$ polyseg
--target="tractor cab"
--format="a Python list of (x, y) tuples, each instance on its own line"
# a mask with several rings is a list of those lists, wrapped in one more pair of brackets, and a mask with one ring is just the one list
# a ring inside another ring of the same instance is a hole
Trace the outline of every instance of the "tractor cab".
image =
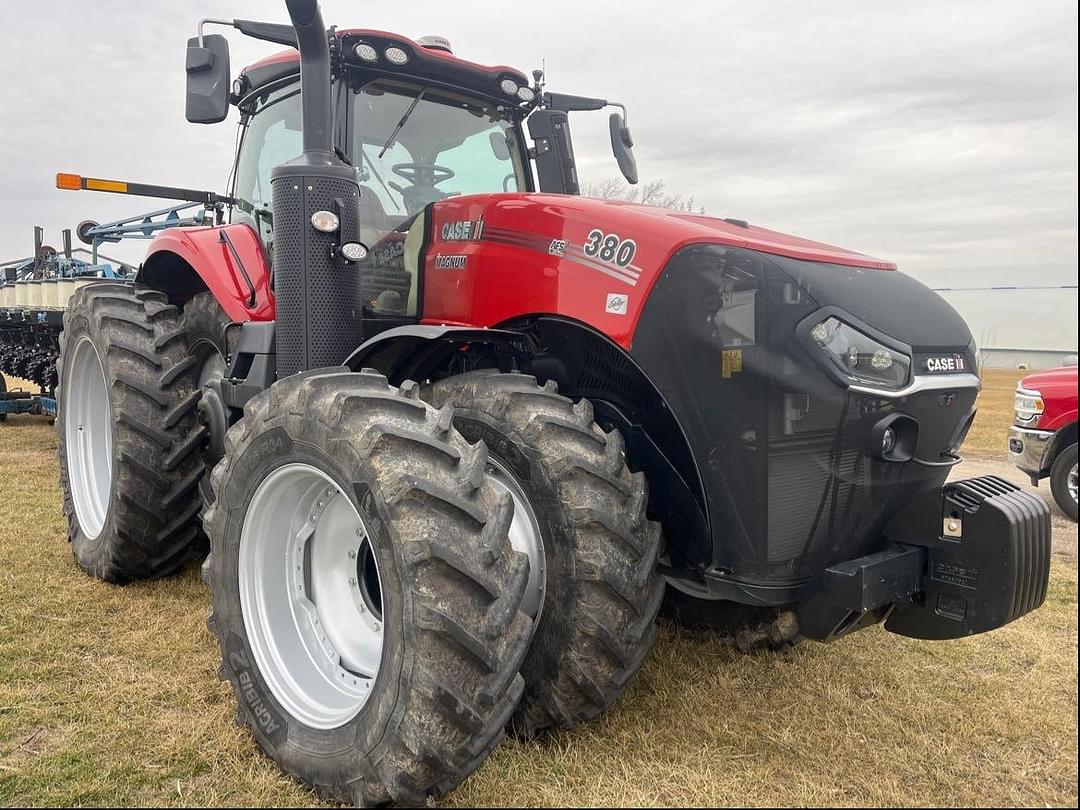
[[(358, 265), (366, 316), (416, 318), (418, 311), (419, 253), (427, 224), (424, 210), (432, 203), (464, 195), (537, 191), (530, 162), (534, 160), (541, 190), (577, 194), (578, 187), (567, 117), (570, 109), (601, 109), (606, 100), (544, 93), (541, 72), (535, 72), (532, 86), (522, 72), (503, 66), (484, 66), (456, 58), (444, 37), (424, 37), (416, 41), (383, 32), (356, 29), (337, 32), (332, 50), (332, 108), (334, 155), (354, 170), (360, 198), (359, 239), (367, 255)], [(302, 152), (302, 102), (298, 52), (292, 50), (273, 55), (243, 70), (232, 86), (229, 99), (241, 112), (241, 135), (234, 173), (232, 222), (245, 221), (258, 232), (268, 255), (272, 254), (274, 227), (271, 186), (271, 169)], [(613, 113), (613, 148), (622, 165), (630, 154), (623, 115)], [(199, 71), (188, 75), (195, 84), (203, 80)], [(534, 144), (526, 141), (526, 121)]]
[[(386, 45), (377, 51), (369, 35), (352, 33), (341, 37), (354, 59), (348, 60), (334, 91), (335, 148), (339, 158), (353, 168), (360, 195), (359, 237), (368, 254), (358, 267), (364, 287), (364, 303), (370, 314), (416, 315), (418, 253), (425, 229), (424, 210), (429, 204), (451, 197), (480, 193), (529, 191), (533, 187), (521, 124), (526, 113), (520, 96), (533, 97), (523, 75), (504, 69), (467, 68), (457, 72), (457, 85), (447, 82), (438, 63), (452, 60), (445, 50), (431, 50), (417, 43)], [(244, 71), (239, 80), (242, 135), (235, 168), (233, 221), (248, 221), (259, 233), (269, 253), (273, 238), (271, 170), (302, 151), (301, 95), (295, 56), (290, 62), (275, 56)], [(413, 70), (391, 71), (376, 62), (388, 51)], [(424, 71), (422, 62), (436, 63)]]

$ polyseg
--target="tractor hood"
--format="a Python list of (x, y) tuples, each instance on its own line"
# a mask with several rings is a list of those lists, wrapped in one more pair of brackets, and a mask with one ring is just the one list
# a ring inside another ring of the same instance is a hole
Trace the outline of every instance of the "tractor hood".
[(764, 228), (733, 218), (722, 218), (615, 200), (556, 197), (559, 203), (569, 208), (580, 206), (583, 213), (591, 213), (599, 222), (608, 219), (616, 209), (620, 217), (625, 214), (640, 220), (640, 227), (662, 237), (670, 238), (676, 246), (693, 241), (713, 242), (798, 259), (885, 270), (896, 270), (895, 264), (842, 248)]

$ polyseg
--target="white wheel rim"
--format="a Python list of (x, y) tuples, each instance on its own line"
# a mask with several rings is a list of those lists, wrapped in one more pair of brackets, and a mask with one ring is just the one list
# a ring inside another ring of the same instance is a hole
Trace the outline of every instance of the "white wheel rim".
[(328, 475), (309, 465), (296, 463), (280, 466), (263, 479), (249, 502), (241, 532), (238, 572), (242, 616), (253, 656), (272, 694), (289, 714), (314, 729), (339, 728), (357, 715), (368, 699), (382, 660), (384, 641), (381, 579), (367, 528), (352, 502)]
[(64, 392), (65, 439), (69, 486), (76, 517), (81, 531), (91, 540), (96, 539), (103, 530), (110, 498), (112, 473), (111, 408), (102, 364), (96, 348), (89, 336), (83, 336), (77, 342), (70, 356), (64, 360), (68, 371)]
[(502, 463), (489, 455), (487, 472), (489, 480), (500, 494), (509, 492), (513, 502), (514, 512), (508, 540), (514, 550), (526, 554), (529, 559), (530, 569), (526, 593), (521, 606), (522, 611), (533, 619), (535, 629), (543, 609), (546, 584), (546, 560), (541, 531), (534, 511), (517, 480)]

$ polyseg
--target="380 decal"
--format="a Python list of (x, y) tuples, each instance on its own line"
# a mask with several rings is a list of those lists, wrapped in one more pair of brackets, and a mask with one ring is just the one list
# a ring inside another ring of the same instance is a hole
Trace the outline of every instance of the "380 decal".
[(593, 229), (588, 233), (583, 249), (586, 256), (598, 258), (602, 261), (612, 263), (619, 267), (626, 267), (631, 264), (636, 253), (636, 243), (631, 239), (623, 239), (615, 233), (607, 234), (598, 229)]

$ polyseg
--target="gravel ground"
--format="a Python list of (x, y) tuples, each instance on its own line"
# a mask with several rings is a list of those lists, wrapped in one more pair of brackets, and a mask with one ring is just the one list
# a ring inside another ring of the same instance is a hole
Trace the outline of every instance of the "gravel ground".
[(1078, 530), (1077, 524), (1065, 516), (1054, 500), (1050, 490), (1049, 478), (1041, 480), (1037, 489), (1032, 489), (1029, 477), (1013, 465), (1004, 454), (998, 456), (986, 454), (966, 453), (963, 463), (956, 466), (950, 476), (952, 480), (970, 478), (985, 475), (997, 475), (1027, 490), (1035, 492), (1045, 500), (1051, 509), (1053, 544), (1054, 557), (1073, 563), (1077, 561)]

